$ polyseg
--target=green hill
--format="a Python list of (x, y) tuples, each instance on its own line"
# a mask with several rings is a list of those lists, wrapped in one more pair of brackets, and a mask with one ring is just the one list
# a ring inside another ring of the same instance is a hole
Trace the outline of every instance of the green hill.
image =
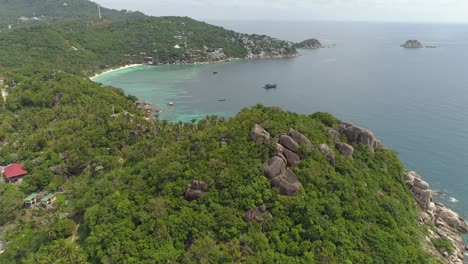
[(258, 57), (280, 57), (293, 56), (298, 54), (291, 43), (271, 38), (266, 36), (242, 34), (188, 18), (180, 17), (148, 17), (143, 19), (123, 20), (64, 20), (50, 24), (39, 23), (39, 24), (0, 32), (0, 70), (25, 65), (49, 66), (57, 70), (62, 70), (79, 75), (88, 76), (101, 70), (127, 64), (143, 63), (143, 57), (152, 56), (155, 64), (187, 63), (217, 61), (235, 58)]
[[(33, 23), (49, 21), (62, 18), (75, 19), (99, 19), (98, 5), (93, 2), (85, 0), (0, 0), (0, 24), (11, 24), (16, 25), (22, 22), (28, 22)], [(101, 17), (107, 19), (117, 19), (140, 18), (146, 17), (145, 15), (139, 12), (130, 12), (126, 10), (119, 11), (102, 7), (101, 8)]]
[[(402, 177), (404, 169), (395, 152), (377, 146), (376, 139), (368, 133), (369, 145), (359, 144), (340, 131), (348, 126), (327, 113), (301, 115), (259, 105), (243, 110), (232, 119), (210, 116), (197, 122), (177, 123), (147, 119), (134, 103), (138, 98), (123, 95), (122, 90), (93, 83), (85, 77), (106, 68), (132, 63), (140, 63), (144, 57), (151, 56), (159, 64), (219, 61), (230, 58), (294, 56), (296, 52), (291, 43), (264, 36), (241, 34), (187, 18), (175, 17), (134, 17), (126, 12), (106, 10), (116, 17), (94, 18), (95, 5), (87, 1), (68, 1), (66, 7), (61, 1), (0, 1), (0, 10), (8, 14), (4, 21), (22, 16), (43, 15), (49, 18), (38, 21), (25, 21), (0, 32), (0, 73), (6, 79), (0, 88), (8, 93), (6, 102), (0, 105), (0, 166), (21, 162), (28, 173), (19, 184), (0, 182), (0, 263), (310, 263), (440, 263), (424, 250), (433, 247), (424, 237), (438, 228), (430, 223), (418, 225), (420, 210)], [(438, 249), (452, 251), (451, 241), (441, 236), (432, 242)], [(43, 204), (25, 207), (25, 197), (46, 198)], [(76, 8), (70, 14), (65, 7)]]
[[(71, 257), (79, 263), (158, 263), (162, 262), (201, 263), (239, 262), (262, 263), (423, 263), (429, 260), (420, 247), (422, 232), (418, 227), (413, 200), (402, 179), (403, 167), (393, 152), (380, 148), (373, 152), (366, 145), (357, 145), (352, 159), (335, 152), (336, 165), (332, 166), (318, 148), (308, 149), (305, 144), (300, 147), (301, 163), (292, 168), (303, 185), (295, 196), (282, 196), (263, 174), (263, 164), (275, 151), (275, 143), (257, 144), (249, 138), (250, 127), (260, 123), (275, 138), (292, 128), (301, 131), (316, 146), (322, 143), (334, 144), (324, 124), (336, 126), (339, 120), (323, 114), (304, 116), (258, 105), (242, 111), (232, 119), (209, 117), (195, 124), (186, 123), (170, 124), (163, 121), (146, 121), (130, 100), (117, 90), (100, 86), (68, 74), (40, 72), (31, 76), (16, 75), (20, 84), (10, 91), (6, 107), (2, 112), (0, 163), (24, 161), (29, 172), (20, 186), (1, 184), (0, 223), (4, 232), (0, 239), (8, 242), (5, 252), (0, 255), (0, 263), (62, 263)], [(59, 194), (57, 204), (49, 211), (38, 207), (24, 208), (22, 199), (33, 192)], [(185, 199), (187, 184), (199, 179), (207, 184), (206, 194), (191, 203)], [(273, 217), (247, 222), (243, 214), (263, 203)]]

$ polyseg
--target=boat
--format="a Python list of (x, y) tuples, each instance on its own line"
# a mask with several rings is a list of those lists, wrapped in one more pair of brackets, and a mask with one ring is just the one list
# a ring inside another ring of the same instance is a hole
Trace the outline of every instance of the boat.
[(226, 99), (218, 99), (218, 101), (226, 101)]
[(171, 101), (169, 102), (168, 103), (169, 106), (174, 106), (174, 102)]
[(278, 86), (276, 84), (272, 84), (268, 83), (262, 88), (266, 89), (270, 89), (275, 88)]
[(218, 72), (216, 71), (214, 71), (213, 74), (218, 74)]

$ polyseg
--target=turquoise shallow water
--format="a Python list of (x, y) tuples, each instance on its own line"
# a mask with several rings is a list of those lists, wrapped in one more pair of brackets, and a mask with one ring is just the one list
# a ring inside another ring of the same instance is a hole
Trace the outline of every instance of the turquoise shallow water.
[[(161, 66), (143, 66), (124, 70), (99, 77), (95, 81), (122, 88), (128, 93), (150, 102), (163, 110), (160, 118), (175, 121), (188, 121), (210, 114), (232, 116), (243, 108), (261, 102), (267, 105), (276, 105), (292, 111), (307, 114), (319, 111), (330, 112), (344, 121), (349, 121), (370, 128), (386, 146), (397, 151), (408, 169), (418, 171), (434, 188), (447, 194), (437, 198), (464, 216), (468, 216), (468, 120), (468, 25), (338, 23), (334, 22), (292, 23), (284, 22), (216, 22), (238, 31), (263, 33), (294, 41), (317, 36), (326, 45), (337, 44), (333, 47), (316, 50), (301, 50), (302, 56), (288, 59), (242, 60), (233, 62), (207, 65)], [(418, 39), (428, 45), (438, 45), (436, 49), (407, 50), (398, 46), (408, 39)], [(278, 83), (278, 89), (266, 90), (261, 88), (267, 82)], [(171, 107), (166, 104), (171, 100), (176, 104)], [(220, 72), (214, 76), (213, 71)]]

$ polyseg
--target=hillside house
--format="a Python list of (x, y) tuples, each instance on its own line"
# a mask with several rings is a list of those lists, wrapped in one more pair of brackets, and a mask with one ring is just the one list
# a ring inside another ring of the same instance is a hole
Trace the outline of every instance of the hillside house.
[(40, 202), (43, 207), (49, 207), (53, 205), (56, 201), (57, 198), (55, 194), (48, 194), (47, 196), (43, 197), (40, 201)]
[(0, 85), (4, 83), (4, 77), (2, 76), (0, 76)]
[(22, 164), (13, 163), (3, 168), (2, 172), (5, 182), (10, 183), (18, 184), (22, 182), (22, 178), (29, 173), (25, 170), (23, 168), (24, 165)]
[(24, 199), (24, 203), (26, 207), (30, 207), (36, 204), (37, 204), (37, 198), (38, 194), (34, 193), (28, 196)]

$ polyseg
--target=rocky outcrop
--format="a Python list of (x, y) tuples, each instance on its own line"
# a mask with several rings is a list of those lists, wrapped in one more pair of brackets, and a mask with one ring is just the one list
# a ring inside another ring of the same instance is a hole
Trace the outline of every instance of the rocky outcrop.
[(336, 162), (335, 157), (332, 150), (330, 149), (328, 145), (324, 144), (321, 144), (319, 147), (320, 151), (324, 154), (325, 154), (327, 158), (332, 166), (335, 166)]
[(56, 93), (52, 101), (52, 106), (54, 107), (60, 104), (62, 98), (62, 94), (60, 93)]
[(271, 180), (277, 176), (281, 174), (286, 171), (286, 163), (284, 159), (278, 156), (272, 156), (268, 161), (265, 168), (264, 173), (267, 178)]
[(279, 138), (279, 143), (284, 147), (293, 152), (297, 153), (299, 149), (299, 145), (292, 137), (285, 135), (281, 135)]
[(301, 184), (297, 177), (295, 173), (289, 169), (286, 170), (286, 171), (277, 176), (271, 180), (271, 185), (275, 187), (278, 187), (279, 189), (280, 194), (285, 195), (291, 196), (297, 193), (302, 185)]
[(288, 132), (289, 136), (293, 139), (298, 143), (301, 144), (303, 144), (309, 149), (315, 148), (314, 147), (311, 141), (305, 136), (301, 133), (291, 128), (290, 128)]
[(272, 215), (267, 209), (266, 205), (259, 205), (258, 207), (254, 208), (251, 209), (246, 212), (243, 218), (246, 222), (257, 221), (259, 222), (268, 221), (272, 220), (273, 216)]
[(185, 199), (189, 201), (191, 201), (195, 200), (199, 198), (204, 194), (205, 194), (208, 188), (208, 186), (205, 182), (195, 180), (197, 181), (194, 181), (190, 184), (188, 184), (185, 195)]
[(423, 211), (420, 215), (420, 222), (425, 223), (430, 222), (437, 228), (436, 232), (429, 230), (429, 235), (428, 240), (444, 237), (450, 240), (456, 249), (455, 253), (447, 252), (440, 252), (442, 257), (446, 259), (450, 263), (457, 263), (462, 264), (463, 262), (465, 250), (465, 246), (459, 233), (464, 233), (468, 232), (468, 225), (465, 220), (461, 218), (458, 214), (441, 204), (434, 202), (432, 196), (433, 192), (430, 188), (429, 184), (421, 179), (421, 177), (413, 171), (409, 171), (404, 174), (404, 178), (408, 187), (412, 192), (415, 199)]
[(49, 169), (53, 174), (58, 175), (65, 175), (67, 171), (66, 170), (62, 165), (55, 165), (50, 167), (49, 168)]
[(308, 39), (294, 45), (295, 48), (306, 49), (312, 49), (323, 48), (323, 46), (320, 42), (319, 40), (312, 38), (313, 39)]
[(406, 41), (403, 45), (402, 43), (401, 47), (408, 48), (423, 48), (423, 45), (417, 40), (410, 40)]
[(353, 158), (352, 157), (354, 152), (354, 148), (350, 145), (345, 143), (339, 142), (338, 141), (335, 145), (335, 147), (340, 153), (341, 154), (345, 156)]
[[(271, 180), (271, 185), (274, 187), (278, 187), (280, 194), (287, 195), (293, 195), (299, 191), (301, 184), (296, 175), (288, 167), (287, 169), (287, 164), (283, 157), (277, 155), (272, 157), (268, 161), (265, 166), (264, 173), (267, 178)], [(286, 148), (284, 151), (288, 151)]]
[(301, 162), (300, 157), (298, 154), (291, 151), (285, 148), (284, 148), (281, 154), (284, 156), (287, 162), (287, 165), (290, 167), (296, 166)]
[[(271, 186), (279, 188), (279, 194), (291, 196), (297, 193), (302, 185), (297, 176), (290, 168), (299, 164), (301, 160), (298, 153), (299, 149), (299, 143), (303, 143), (308, 147), (313, 148), (311, 141), (301, 133), (293, 129), (289, 129), (288, 135), (283, 134), (279, 136), (278, 142), (276, 145), (276, 151), (272, 157), (271, 156), (264, 165), (264, 174), (271, 182)], [(265, 142), (269, 142), (271, 138), (269, 133), (260, 126), (255, 124), (250, 131), (250, 138), (255, 141), (263, 143)]]
[(147, 114), (148, 117), (152, 115), (154, 113), (160, 113), (161, 111), (153, 106), (153, 104), (148, 102), (139, 101), (135, 101), (135, 103), (136, 107), (142, 111)]
[(340, 133), (337, 131), (331, 128), (327, 128), (327, 132), (332, 138), (335, 142), (340, 142), (341, 138)]
[(339, 125), (339, 133), (345, 135), (349, 142), (353, 144), (364, 144), (369, 146), (372, 151), (374, 151), (380, 144), (379, 140), (377, 140), (373, 133), (369, 130), (364, 128), (359, 127), (349, 123), (343, 123)]
[(262, 143), (267, 144), (270, 142), (271, 137), (270, 135), (264, 128), (257, 124), (256, 124), (251, 128), (250, 133), (250, 138), (254, 141), (258, 143)]

